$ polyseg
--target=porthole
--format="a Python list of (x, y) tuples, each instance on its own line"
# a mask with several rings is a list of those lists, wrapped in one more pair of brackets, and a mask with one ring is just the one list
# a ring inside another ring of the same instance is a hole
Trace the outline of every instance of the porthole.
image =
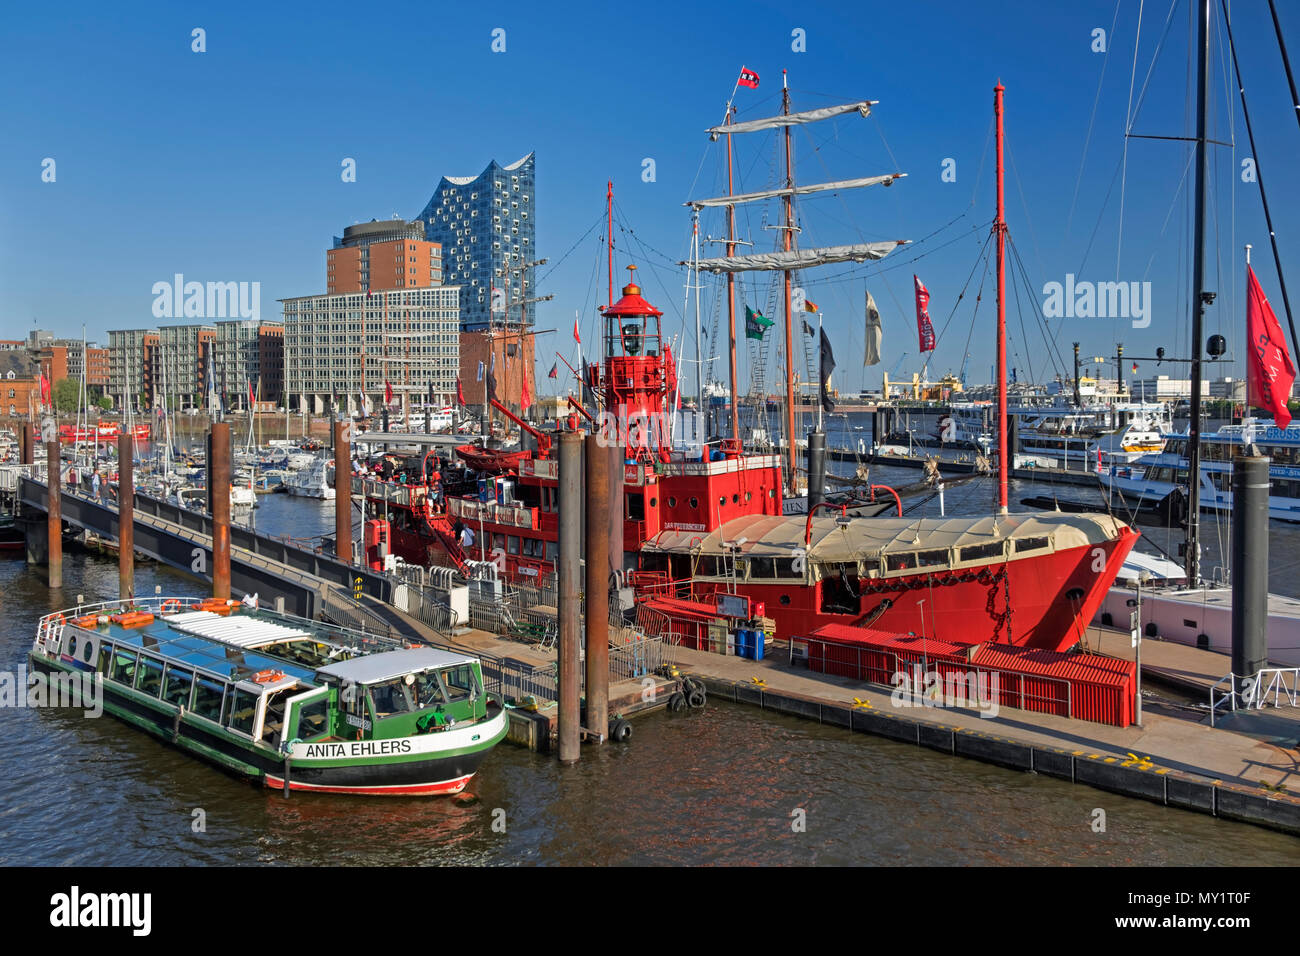
[(667, 499), (668, 508), (676, 508), (677, 504), (676, 498), (672, 496)]
[(769, 488), (767, 492), (769, 499), (774, 499), (775, 495), (775, 490), (770, 488)]
[(689, 502), (690, 508), (694, 509), (698, 509), (699, 503), (698, 498), (692, 497)]
[(650, 500), (650, 507), (657, 507), (657, 498), (652, 497)]
[(85, 663), (90, 663), (94, 654), (94, 645), (92, 641), (85, 642), (82, 658)]
[(783, 594), (779, 596), (779, 602), (782, 606), (786, 606), (790, 605), (790, 598), (788, 594)]
[(745, 500), (747, 503), (751, 501), (753, 496), (752, 497), (752, 492), (748, 491), (745, 494)]
[(69, 656), (74, 656), (77, 648), (77, 638), (74, 634), (69, 637), (69, 645), (68, 652)]
[(739, 504), (739, 494), (733, 494), (732, 499), (733, 504)]
[(725, 506), (726, 502), (726, 496), (722, 494), (719, 498), (719, 504), (720, 508)]

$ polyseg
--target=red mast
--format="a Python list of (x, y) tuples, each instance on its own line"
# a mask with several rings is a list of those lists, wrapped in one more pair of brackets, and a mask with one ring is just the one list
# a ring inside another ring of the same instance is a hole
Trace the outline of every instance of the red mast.
[[(737, 348), (735, 314), (735, 273), (727, 272), (728, 309), (729, 357), (729, 365), (731, 392), (731, 436), (733, 440), (739, 440), (737, 380)], [(735, 205), (728, 205), (728, 234), (727, 257), (735, 256)], [(727, 133), (727, 156), (728, 196), (733, 195), (732, 136)], [(705, 413), (703, 393), (696, 397), (699, 405), (696, 415)], [(727, 125), (731, 125), (734, 108), (728, 106), (726, 121)]]
[(1008, 496), (1007, 485), (1008, 465), (1007, 424), (1006, 335), (1005, 294), (1005, 241), (1007, 228), (1005, 218), (1003, 172), (1003, 87), (999, 80), (995, 87), (996, 149), (997, 208), (993, 229), (996, 235), (997, 251), (997, 370), (998, 420), (998, 445), (999, 453), (998, 476), (999, 514), (1007, 514)]
[[(788, 438), (789, 486), (792, 496), (797, 492), (797, 468), (798, 462), (795, 429), (794, 394), (794, 376), (793, 355), (791, 270), (785, 269), (784, 274), (786, 384), (786, 409)], [(793, 206), (792, 195), (787, 195), (784, 200), (785, 210), (785, 223), (783, 249), (788, 252), (792, 249), (793, 229)], [(787, 124), (784, 129), (785, 149), (786, 189), (792, 189), (794, 184), (791, 155), (791, 137), (790, 128)], [(786, 73), (783, 69), (782, 114), (790, 114), (790, 103)]]
[(613, 245), (612, 222), (612, 180), (608, 180), (607, 185), (607, 211), (608, 233), (607, 247), (608, 253), (608, 294), (607, 305), (613, 305)]

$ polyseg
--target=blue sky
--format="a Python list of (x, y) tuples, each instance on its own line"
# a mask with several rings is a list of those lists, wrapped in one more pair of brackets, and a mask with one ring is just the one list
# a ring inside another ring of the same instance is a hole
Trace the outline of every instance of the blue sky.
[[(1187, 135), (1188, 3), (1179, 0), (1166, 35), (1167, 6), (1147, 5), (1134, 67), (1138, 4), (920, 2), (891, 6), (750, 4), (727, 8), (670, 1), (647, 5), (383, 4), (66, 4), (57, 13), (29, 4), (9, 10), (0, 52), (6, 90), (0, 183), (0, 337), (17, 337), (33, 326), (104, 339), (107, 328), (151, 326), (152, 285), (181, 271), (189, 280), (260, 281), (263, 316), (277, 315), (275, 299), (324, 291), (324, 250), (348, 223), (418, 213), (443, 174), (463, 175), (537, 151), (537, 254), (547, 257), (539, 318), (538, 363), (542, 383), (557, 349), (571, 356), (574, 309), (591, 339), (606, 279), (599, 234), (607, 178), (616, 183), (618, 283), (629, 260), (689, 356), (695, 347), (681, 320), (690, 220), (682, 201), (725, 189), (724, 153), (702, 133), (719, 119), (742, 63), (761, 74), (761, 86), (737, 93), (740, 120), (779, 111), (781, 71), (788, 68), (795, 110), (865, 98), (881, 101), (870, 119), (844, 118), (796, 132), (794, 143), (799, 182), (906, 171), (900, 183), (801, 203), (802, 245), (931, 236), (871, 267), (829, 266), (803, 276), (836, 346), (841, 388), (878, 387), (882, 369), (919, 370), (910, 274), (926, 282), (940, 342), (929, 371), (958, 370), (969, 349), (971, 380), (987, 379), (993, 358), (993, 276), (974, 315), (983, 245), (994, 208), (990, 127), (993, 82), (1006, 84), (1009, 224), (1036, 301), (1009, 299), (1010, 350), (1021, 377), (1051, 378), (1050, 341), (1068, 363), (1070, 341), (1081, 340), (1085, 355), (1112, 353), (1117, 340), (1132, 354), (1188, 353), (1188, 144), (1131, 139), (1126, 177), (1117, 177), (1132, 73), (1136, 95), (1151, 74), (1135, 133)], [(1226, 47), (1215, 10), (1213, 135), (1238, 147), (1215, 149), (1210, 252), (1218, 297), (1208, 322), (1241, 356), (1244, 298), (1241, 244), (1251, 241), (1264, 290), (1286, 324), (1255, 183), (1242, 183), (1237, 166), (1250, 155), (1234, 83), (1225, 82)], [(1265, 179), (1294, 298), (1300, 300), (1299, 190), (1289, 168), (1300, 140), (1266, 8), (1239, 3), (1234, 22)], [(1151, 282), (1151, 326), (1137, 331), (1128, 319), (1059, 319), (1042, 332), (1034, 318), (1044, 284), (1067, 276), (1090, 281)], [(776, 143), (758, 134), (736, 138), (738, 190), (767, 186)], [(863, 288), (870, 288), (885, 317), (884, 362), (861, 369)], [(741, 218), (741, 232), (763, 250), (775, 240), (757, 205)], [(1282, 6), (1293, 55), (1300, 55), (1300, 10)], [(744, 300), (765, 307), (766, 286), (745, 284)], [(343, 158), (357, 160), (357, 182), (340, 181)], [(191, 52), (193, 28), (205, 29), (207, 52)], [(1108, 53), (1091, 52), (1096, 28), (1107, 32)], [(506, 52), (491, 52), (493, 29), (505, 29)], [(40, 180), (46, 157), (56, 160), (56, 182)], [(941, 181), (944, 159), (956, 160), (956, 182)], [(792, 50), (794, 30), (804, 30), (806, 51)], [(642, 181), (645, 159), (654, 159), (654, 182)], [(701, 229), (719, 236), (724, 223), (715, 217)], [(703, 306), (706, 327), (714, 312), (709, 288)], [(974, 268), (965, 300), (953, 307)]]

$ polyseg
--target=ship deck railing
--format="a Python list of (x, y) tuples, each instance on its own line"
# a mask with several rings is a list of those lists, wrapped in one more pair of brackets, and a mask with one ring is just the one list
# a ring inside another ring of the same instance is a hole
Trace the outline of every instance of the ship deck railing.
[(1212, 728), (1219, 713), (1231, 713), (1241, 709), (1263, 709), (1271, 701), (1274, 707), (1288, 706), (1300, 707), (1300, 668), (1273, 668), (1262, 668), (1252, 677), (1243, 677), (1230, 672), (1210, 687), (1210, 720)]

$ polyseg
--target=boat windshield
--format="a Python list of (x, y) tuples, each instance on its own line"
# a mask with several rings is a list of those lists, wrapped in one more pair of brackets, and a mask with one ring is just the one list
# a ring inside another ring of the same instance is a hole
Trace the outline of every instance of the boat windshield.
[(464, 701), (478, 696), (480, 690), (477, 677), (472, 666), (468, 664), (463, 664), (443, 669), (439, 673), (444, 684), (448, 700), (452, 702)]
[[(375, 715), (380, 718), (432, 708), (447, 701), (435, 672), (422, 672), (403, 676), (369, 686), (368, 689)], [(453, 701), (464, 698), (452, 696)]]

